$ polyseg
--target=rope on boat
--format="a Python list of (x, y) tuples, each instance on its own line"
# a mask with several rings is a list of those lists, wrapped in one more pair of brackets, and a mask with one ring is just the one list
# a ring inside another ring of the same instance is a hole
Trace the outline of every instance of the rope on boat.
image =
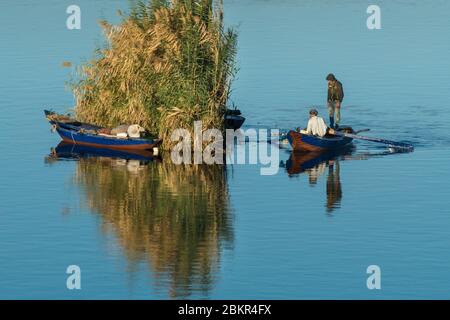
[(76, 144), (76, 140), (75, 142), (73, 135), (73, 132), (74, 131), (70, 130), (72, 140), (74, 144)]

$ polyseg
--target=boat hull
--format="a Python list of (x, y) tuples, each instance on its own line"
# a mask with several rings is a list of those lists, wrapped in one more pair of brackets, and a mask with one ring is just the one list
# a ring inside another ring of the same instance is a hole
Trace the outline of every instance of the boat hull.
[(352, 138), (333, 136), (327, 136), (322, 138), (317, 136), (307, 135), (295, 131), (291, 131), (287, 134), (287, 138), (292, 147), (293, 151), (316, 152), (320, 152), (339, 149), (346, 146), (350, 144), (353, 140)]
[(56, 130), (64, 142), (81, 145), (100, 148), (116, 149), (121, 150), (149, 150), (158, 145), (158, 141), (154, 140), (140, 139), (120, 139), (113, 137), (109, 137), (105, 136), (82, 133), (73, 130), (65, 129), (61, 127), (57, 127)]
[(243, 123), (245, 122), (245, 118), (239, 115), (226, 115), (225, 118), (225, 125), (226, 129), (231, 129), (236, 130), (242, 127)]

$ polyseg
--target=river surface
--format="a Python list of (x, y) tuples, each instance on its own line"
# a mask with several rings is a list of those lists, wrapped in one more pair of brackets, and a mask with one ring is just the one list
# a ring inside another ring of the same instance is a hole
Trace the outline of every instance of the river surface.
[[(448, 129), (450, 92), (450, 3), (446, 1), (377, 1), (381, 9), (382, 30), (367, 29), (367, 1), (284, 1), (225, 0), (226, 24), (238, 26), (239, 35), (238, 74), (231, 97), (248, 118), (244, 128), (293, 128), (306, 125), (308, 109), (313, 105), (325, 116), (326, 74), (333, 72), (344, 85), (343, 122), (357, 129), (371, 128), (368, 135), (412, 143), (416, 147), (413, 153), (389, 153), (385, 146), (356, 141), (353, 148), (338, 154), (317, 157), (293, 155), (288, 149), (281, 148), (277, 175), (260, 175), (261, 165), (241, 165), (185, 167), (175, 165), (165, 158), (107, 155), (59, 144), (59, 136), (51, 133), (42, 111), (47, 107), (64, 113), (75, 104), (66, 84), (77, 65), (93, 56), (93, 50), (104, 42), (97, 20), (119, 21), (115, 10), (127, 8), (128, 1), (76, 0), (82, 11), (82, 30), (68, 30), (65, 24), (70, 1), (0, 1), (0, 145), (0, 298), (49, 299), (270, 299), (438, 299), (450, 299), (450, 133)], [(66, 289), (66, 268), (72, 264), (81, 268), (81, 290)], [(381, 290), (369, 290), (366, 283), (370, 264), (381, 268)], [(71, 62), (73, 67), (62, 67), (65, 61)]]

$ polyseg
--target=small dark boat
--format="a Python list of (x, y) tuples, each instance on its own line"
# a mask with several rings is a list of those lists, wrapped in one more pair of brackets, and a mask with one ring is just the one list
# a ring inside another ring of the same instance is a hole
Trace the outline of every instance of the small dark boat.
[[(319, 152), (334, 150), (341, 148), (350, 144), (353, 140), (353, 138), (343, 136), (331, 135), (327, 134), (326, 136), (322, 137), (311, 135), (303, 134), (299, 132), (291, 130), (288, 133), (286, 137), (291, 145), (294, 151)], [(348, 127), (343, 127), (338, 130), (339, 132), (352, 133), (354, 132), (352, 128)]]
[(225, 115), (225, 128), (228, 129), (238, 130), (242, 126), (246, 119), (242, 116), (241, 115), (241, 111), (239, 110), (233, 109), (235, 110), (227, 110), (226, 114)]
[(130, 150), (150, 150), (159, 145), (161, 141), (160, 139), (154, 139), (132, 138), (129, 137), (123, 138), (112, 135), (104, 134), (102, 132), (103, 127), (77, 121), (66, 116), (60, 115), (50, 111), (44, 110), (46, 117), (49, 122), (58, 133), (64, 141), (69, 143), (94, 147), (99, 148)]

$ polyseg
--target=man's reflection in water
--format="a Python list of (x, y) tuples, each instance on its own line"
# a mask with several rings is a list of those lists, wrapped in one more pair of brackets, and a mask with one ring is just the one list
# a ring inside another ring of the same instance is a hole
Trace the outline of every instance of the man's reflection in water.
[(317, 185), (319, 177), (325, 174), (328, 168), (326, 187), (326, 194), (327, 198), (325, 207), (328, 214), (331, 214), (335, 209), (340, 207), (342, 196), (342, 188), (340, 178), (340, 170), (339, 157), (347, 154), (351, 154), (351, 149), (350, 151), (339, 153), (300, 153), (292, 152), (290, 157), (286, 164), (286, 168), (290, 176), (297, 175), (305, 172), (308, 176), (309, 184), (313, 186)]
[(330, 160), (318, 164), (314, 167), (306, 170), (309, 178), (309, 182), (311, 186), (316, 185), (319, 177), (325, 174), (327, 166), (328, 168), (328, 172), (326, 186), (326, 191), (327, 199), (326, 203), (327, 213), (331, 214), (333, 210), (340, 207), (342, 196), (342, 191), (340, 179), (340, 166), (338, 160)]
[(341, 203), (342, 195), (342, 191), (340, 179), (340, 165), (338, 160), (330, 160), (328, 163), (328, 174), (326, 186), (327, 200), (326, 205), (327, 209), (327, 213), (332, 213), (335, 208), (339, 208)]
[(397, 154), (389, 150), (390, 151), (355, 153), (355, 148), (351, 146), (350, 147), (337, 151), (319, 153), (309, 152), (308, 153), (292, 151), (289, 159), (285, 164), (281, 162), (280, 166), (285, 167), (290, 177), (304, 173), (308, 174), (309, 182), (310, 186), (316, 186), (318, 182), (319, 177), (325, 174), (328, 167), (326, 186), (326, 210), (329, 215), (337, 208), (340, 208), (343, 194), (340, 178), (340, 161), (355, 160), (367, 160), (374, 157), (378, 157)]
[(326, 164), (325, 163), (321, 163), (316, 166), (312, 168), (307, 170), (307, 171), (309, 178), (309, 182), (311, 186), (316, 185), (319, 177), (323, 175), (325, 172), (326, 168)]

